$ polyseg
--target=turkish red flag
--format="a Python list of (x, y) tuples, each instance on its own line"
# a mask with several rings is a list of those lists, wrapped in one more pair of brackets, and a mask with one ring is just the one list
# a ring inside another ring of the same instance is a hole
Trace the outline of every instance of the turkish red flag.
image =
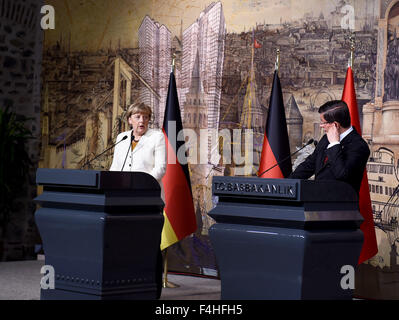
[(254, 41), (254, 48), (261, 48), (262, 46), (260, 43), (259, 44), (255, 38)]
[[(378, 250), (372, 211), (370, 195), (367, 174), (367, 170), (365, 169), (359, 193), (359, 210), (365, 220), (360, 227), (364, 235), (364, 240), (358, 263), (360, 264), (377, 254)], [(346, 77), (342, 98), (342, 100), (346, 102), (348, 106), (351, 118), (351, 124), (361, 136), (361, 130), (354, 82), (353, 73), (351, 67), (348, 67)]]

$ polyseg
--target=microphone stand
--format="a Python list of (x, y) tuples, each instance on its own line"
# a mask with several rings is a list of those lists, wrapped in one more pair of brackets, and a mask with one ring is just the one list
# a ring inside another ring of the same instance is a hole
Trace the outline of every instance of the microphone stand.
[(131, 148), (132, 142), (135, 138), (134, 134), (133, 136), (133, 131), (132, 129), (131, 138), (131, 139), (128, 150), (127, 151), (123, 165), (121, 171), (122, 172), (124, 168), (127, 158), (128, 155)]
[(122, 141), (127, 139), (128, 136), (126, 134), (121, 140), (114, 144), (110, 147), (105, 150), (98, 155), (92, 159), (86, 162), (80, 169), (80, 170), (84, 168), (85, 166), (89, 164), (96, 159), (114, 147)]
[(285, 161), (289, 158), (297, 153), (309, 145), (313, 143), (317, 144), (317, 141), (313, 139), (310, 139), (306, 144), (299, 149), (289, 155), (282, 160), (277, 162), (276, 164), (262, 172), (261, 174), (257, 174), (258, 177), (262, 177), (261, 176), (275, 167)]

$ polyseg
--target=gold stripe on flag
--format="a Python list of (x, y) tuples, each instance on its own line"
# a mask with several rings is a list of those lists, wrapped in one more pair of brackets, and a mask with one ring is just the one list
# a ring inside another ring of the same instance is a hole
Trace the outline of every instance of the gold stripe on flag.
[(169, 220), (164, 210), (164, 225), (162, 230), (161, 239), (161, 247), (160, 245), (161, 250), (163, 250), (173, 244), (179, 241)]

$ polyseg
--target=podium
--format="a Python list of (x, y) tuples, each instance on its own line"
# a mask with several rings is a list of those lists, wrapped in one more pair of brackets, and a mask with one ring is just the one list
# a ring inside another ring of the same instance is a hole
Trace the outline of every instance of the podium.
[(100, 300), (123, 299), (156, 299), (156, 266), (163, 224), (163, 203), (159, 184), (153, 177), (145, 173), (136, 172), (87, 171), (77, 170), (47, 169), (37, 169), (36, 183), (43, 186), (43, 193), (34, 200), (40, 205), (34, 216), (42, 239), (45, 256), (45, 265), (50, 266), (54, 269), (55, 289), (41, 287), (41, 299), (89, 299)]
[(214, 177), (212, 183), (213, 195), (219, 197), (216, 206), (207, 214), (217, 221), (209, 230), (210, 239), (215, 251), (221, 279), (221, 299), (279, 299), (290, 300), (313, 299), (352, 299), (354, 272), (350, 272), (356, 268), (363, 241), (363, 234), (359, 227), (363, 220), (358, 210), (358, 196), (351, 186), (345, 183), (336, 181), (317, 181), (290, 179), (270, 179), (235, 177)]

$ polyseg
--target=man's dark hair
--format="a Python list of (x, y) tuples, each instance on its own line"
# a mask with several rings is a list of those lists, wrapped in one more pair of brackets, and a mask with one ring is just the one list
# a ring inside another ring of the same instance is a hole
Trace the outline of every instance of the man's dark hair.
[(344, 101), (340, 100), (333, 100), (328, 102), (327, 102), (320, 107), (318, 111), (321, 115), (322, 113), (324, 118), (328, 123), (338, 122), (343, 128), (348, 128), (351, 124), (351, 120), (349, 110), (347, 105)]

